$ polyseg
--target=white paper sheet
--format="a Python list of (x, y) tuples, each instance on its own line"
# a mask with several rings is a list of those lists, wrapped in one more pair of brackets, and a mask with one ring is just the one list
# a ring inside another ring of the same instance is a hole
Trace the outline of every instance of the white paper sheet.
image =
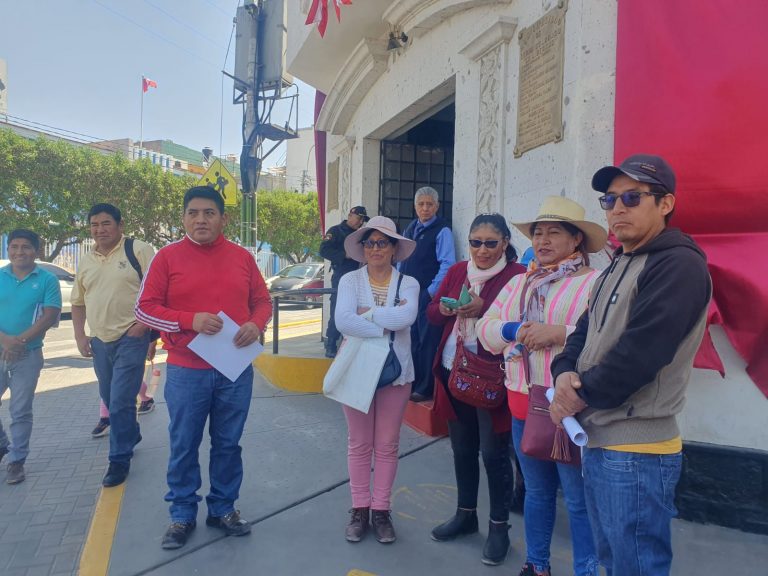
[(188, 344), (188, 348), (194, 352), (230, 380), (234, 382), (263, 350), (263, 346), (257, 341), (245, 347), (237, 348), (234, 343), (234, 338), (240, 328), (228, 315), (221, 310), (217, 315), (223, 320), (224, 324), (221, 330), (215, 335), (199, 334)]
[[(573, 416), (563, 417), (562, 424), (572, 442), (576, 445), (582, 447), (586, 446), (588, 441), (588, 436), (577, 420)], [(547, 398), (551, 403), (554, 396), (554, 388), (548, 388), (545, 393)]]

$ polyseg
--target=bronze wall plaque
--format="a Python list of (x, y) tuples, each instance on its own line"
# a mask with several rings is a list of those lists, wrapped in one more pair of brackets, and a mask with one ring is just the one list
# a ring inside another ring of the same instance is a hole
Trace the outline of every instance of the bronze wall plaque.
[(567, 7), (567, 0), (561, 0), (558, 5), (530, 26), (520, 31), (519, 35), (520, 57), (518, 103), (517, 134), (514, 156), (519, 157), (527, 151), (547, 143), (562, 140), (562, 106), (565, 18)]
[(339, 166), (340, 162), (338, 158), (327, 165), (327, 178), (326, 201), (326, 211), (334, 210), (339, 208)]

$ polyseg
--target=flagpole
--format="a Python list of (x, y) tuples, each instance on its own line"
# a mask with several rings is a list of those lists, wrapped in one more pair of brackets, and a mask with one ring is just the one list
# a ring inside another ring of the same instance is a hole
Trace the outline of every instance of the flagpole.
[(140, 125), (140, 138), (139, 149), (143, 148), (143, 110), (144, 88), (144, 77), (142, 74), (141, 93), (141, 102)]

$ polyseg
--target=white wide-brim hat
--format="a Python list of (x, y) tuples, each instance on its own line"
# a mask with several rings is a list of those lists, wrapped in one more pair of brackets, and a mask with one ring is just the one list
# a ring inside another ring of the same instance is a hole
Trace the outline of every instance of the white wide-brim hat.
[(586, 250), (591, 253), (598, 252), (604, 248), (607, 240), (608, 234), (604, 227), (594, 222), (585, 219), (585, 209), (578, 203), (570, 199), (558, 196), (549, 196), (544, 199), (536, 219), (532, 221), (512, 224), (523, 234), (531, 240), (530, 228), (532, 224), (538, 222), (549, 222), (568, 223), (576, 227), (583, 233), (585, 238), (584, 243)]
[(362, 236), (371, 229), (375, 229), (387, 236), (398, 240), (395, 250), (394, 257), (395, 261), (401, 261), (406, 259), (412, 254), (416, 247), (416, 242), (397, 233), (395, 223), (389, 218), (382, 216), (374, 216), (360, 228), (345, 238), (344, 245), (347, 256), (359, 262), (366, 262), (363, 247), (361, 243)]

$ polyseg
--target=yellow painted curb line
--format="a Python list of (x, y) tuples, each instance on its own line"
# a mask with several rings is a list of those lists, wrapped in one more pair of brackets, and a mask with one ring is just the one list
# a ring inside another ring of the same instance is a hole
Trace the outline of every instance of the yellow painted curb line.
[(117, 487), (109, 488), (102, 488), (90, 526), (81, 557), (78, 572), (79, 576), (105, 576), (108, 570), (112, 546), (125, 488), (125, 482)]
[[(297, 321), (288, 323), (282, 323), (278, 325), (278, 329), (307, 325), (314, 324), (318, 324), (321, 322), (320, 319), (312, 319), (308, 320)], [(270, 328), (266, 329), (270, 331)]]
[(331, 359), (319, 358), (306, 358), (267, 354), (263, 353), (257, 357), (254, 363), (255, 368), (273, 385), (282, 389), (295, 392), (322, 392), (323, 379), (332, 361)]

